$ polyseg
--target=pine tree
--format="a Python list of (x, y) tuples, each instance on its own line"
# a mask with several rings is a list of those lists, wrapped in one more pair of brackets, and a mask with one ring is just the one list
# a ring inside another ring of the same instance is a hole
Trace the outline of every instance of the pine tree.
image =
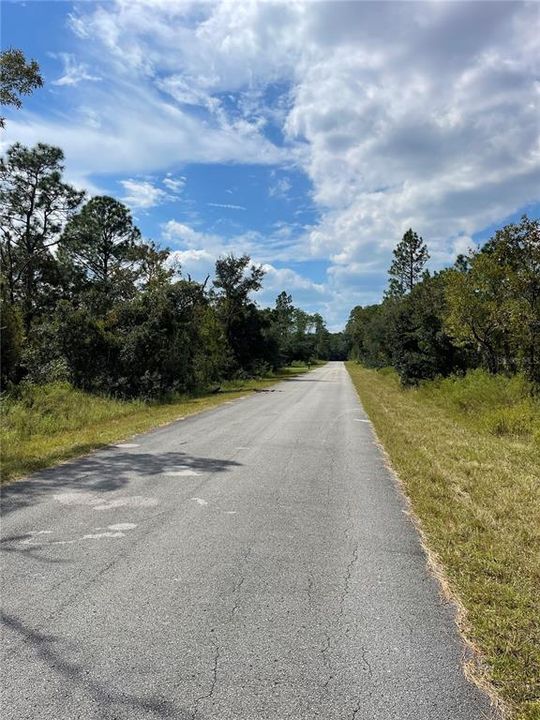
[(387, 295), (391, 297), (401, 297), (412, 290), (415, 285), (422, 279), (425, 264), (429, 258), (427, 246), (419, 235), (410, 228), (405, 234), (394, 250), (394, 259), (388, 272), (390, 277)]

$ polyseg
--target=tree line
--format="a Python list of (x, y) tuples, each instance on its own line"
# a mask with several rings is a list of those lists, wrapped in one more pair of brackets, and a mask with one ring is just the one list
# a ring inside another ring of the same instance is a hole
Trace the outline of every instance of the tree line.
[(453, 266), (431, 275), (425, 268), (429, 255), (426, 244), (412, 229), (407, 231), (395, 249), (386, 292), (382, 303), (364, 307), (357, 306), (351, 312), (346, 329), (352, 356), (369, 367), (394, 366), (404, 385), (413, 385), (425, 379), (464, 373), (469, 369), (481, 367), (492, 373), (523, 373), (536, 388), (540, 388), (540, 222), (524, 215), (520, 222), (505, 226), (480, 248), (458, 256)]
[(252, 298), (262, 287), (265, 271), (246, 256), (227, 255), (216, 260), (214, 278), (201, 283), (183, 275), (179, 266), (171, 262), (170, 251), (143, 239), (127, 207), (113, 197), (99, 196), (89, 198), (63, 180), (63, 150), (42, 143), (30, 148), (15, 143), (0, 161), (1, 259), (0, 294), (2, 317), (2, 382), (4, 389), (24, 381), (39, 383), (66, 379), (82, 389), (125, 397), (157, 397), (176, 392), (191, 392), (218, 384), (221, 380), (261, 375), (295, 361), (308, 362), (346, 352), (340, 345), (343, 337), (330, 334), (320, 314), (309, 314), (293, 305), (291, 296), (282, 291), (272, 308), (260, 308)]

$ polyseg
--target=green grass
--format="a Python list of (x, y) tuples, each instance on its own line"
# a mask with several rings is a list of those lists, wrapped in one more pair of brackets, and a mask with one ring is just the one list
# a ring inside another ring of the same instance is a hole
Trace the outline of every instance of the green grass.
[(75, 389), (67, 383), (56, 383), (42, 386), (28, 385), (15, 395), (2, 397), (0, 438), (1, 446), (1, 480), (5, 482), (130, 436), (219, 405), (225, 401), (238, 398), (249, 392), (267, 387), (282, 379), (306, 372), (310, 369), (303, 365), (296, 365), (260, 379), (236, 381), (222, 384), (220, 393), (178, 397), (166, 402), (123, 401), (94, 395)]
[(401, 389), (395, 372), (368, 370), (351, 361), (348, 366), (353, 382), (409, 498), (428, 545), (444, 568), (451, 591), (466, 610), (459, 623), (466, 637), (479, 649), (486, 665), (475, 671), (477, 679), (488, 680), (506, 704), (509, 716), (521, 720), (540, 719), (540, 404), (531, 398), (523, 378), (493, 377), (477, 371), (465, 377), (431, 382), (412, 390)]

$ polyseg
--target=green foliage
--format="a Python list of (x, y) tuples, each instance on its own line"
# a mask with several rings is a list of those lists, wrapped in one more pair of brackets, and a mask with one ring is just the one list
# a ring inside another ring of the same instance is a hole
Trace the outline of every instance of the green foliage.
[(194, 393), (233, 378), (260, 377), (295, 360), (310, 360), (330, 355), (333, 340), (320, 315), (309, 315), (295, 308), (286, 292), (280, 294), (274, 310), (258, 308), (252, 296), (261, 289), (264, 271), (246, 256), (218, 258), (212, 289), (181, 276), (180, 268), (171, 262), (169, 251), (142, 239), (127, 207), (110, 196), (94, 196), (79, 209), (83, 196), (62, 181), (63, 157), (61, 149), (39, 144), (31, 149), (15, 144), (0, 165), (0, 197), (6, 209), (2, 216), (2, 233), (3, 383), (68, 381), (82, 390), (123, 398), (159, 398), (181, 393)]
[(11, 304), (19, 303), (26, 333), (30, 331), (33, 320), (43, 311), (57, 281), (55, 260), (51, 250), (58, 242), (64, 224), (82, 200), (83, 194), (62, 181), (63, 154), (60, 149), (39, 143), (36, 147), (29, 149), (17, 143), (8, 149), (6, 158), (0, 159), (0, 203), (2, 210), (0, 221), (0, 257), (2, 264), (2, 279), (7, 297)]
[(17, 308), (11, 305), (2, 297), (0, 297), (0, 354), (1, 390), (3, 390), (11, 383), (16, 382), (21, 359), (23, 339), (22, 321)]
[[(140, 232), (134, 225), (129, 211), (122, 203), (108, 196), (97, 196), (88, 201), (79, 212), (69, 220), (62, 235), (59, 252), (59, 259), (64, 265), (71, 266), (79, 278), (80, 289), (86, 293), (87, 302), (95, 313), (102, 314), (111, 308), (115, 301), (128, 298), (134, 294), (134, 284), (137, 274), (135, 267), (137, 260), (144, 259), (144, 255), (137, 246), (140, 240)], [(147, 272), (153, 272), (151, 265), (160, 259), (155, 250), (148, 249)]]
[(409, 294), (396, 304), (393, 314), (391, 329), (391, 342), (393, 363), (404, 385), (413, 385), (424, 379), (429, 379), (446, 375), (464, 367), (463, 358), (443, 327), (443, 314), (445, 309), (444, 286), (444, 277), (440, 276), (426, 277), (423, 282), (416, 285)]
[(36, 385), (32, 383), (23, 383), (18, 390), (3, 400), (2, 415), (4, 430), (8, 435), (13, 434), (22, 439), (27, 439), (34, 435), (52, 435), (67, 430), (75, 430), (105, 419), (111, 419), (133, 412), (133, 404), (113, 401), (105, 397), (94, 396), (90, 397), (82, 391), (75, 389), (67, 382), (57, 382), (43, 385)]
[(418, 390), (420, 396), (428, 400), (443, 403), (445, 407), (457, 417), (464, 419), (476, 429), (500, 436), (512, 436), (533, 437), (540, 429), (540, 401), (533, 395), (531, 383), (521, 374), (510, 376), (490, 373), (479, 368), (471, 371), (462, 376), (453, 376), (423, 383)]
[(394, 250), (394, 259), (389, 270), (389, 286), (388, 295), (392, 297), (401, 297), (412, 291), (414, 287), (422, 278), (425, 265), (429, 258), (427, 247), (421, 238), (410, 228), (405, 234)]
[(403, 385), (415, 385), (423, 380), (458, 373), (481, 366), (493, 373), (512, 375), (521, 371), (531, 381), (531, 394), (540, 390), (540, 222), (524, 216), (519, 224), (508, 225), (497, 232), (481, 250), (458, 256), (454, 267), (431, 276), (422, 270), (428, 255), (422, 240), (411, 231), (407, 232), (395, 251), (395, 257), (390, 270), (390, 289), (381, 305), (353, 308), (346, 329), (352, 356), (368, 367), (394, 366)]
[[(0, 52), (0, 104), (6, 106), (13, 106), (19, 109), (22, 105), (20, 95), (29, 95), (34, 89), (44, 86), (38, 63), (34, 60), (27, 61), (23, 53), (20, 49), (9, 48)], [(4, 127), (6, 118), (0, 117), (0, 127)]]

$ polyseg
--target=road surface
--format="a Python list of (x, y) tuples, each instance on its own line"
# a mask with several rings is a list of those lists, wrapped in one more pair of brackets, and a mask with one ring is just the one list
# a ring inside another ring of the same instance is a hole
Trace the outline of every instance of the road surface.
[(43, 720), (174, 718), (182, 720), (473, 720), (491, 716), (489, 700), (466, 680), (462, 671), (463, 649), (455, 628), (452, 607), (441, 598), (402, 499), (374, 441), (373, 434), (343, 363), (330, 363), (312, 373), (100, 451), (9, 486), (4, 492), (2, 534), (3, 614), (2, 719)]

